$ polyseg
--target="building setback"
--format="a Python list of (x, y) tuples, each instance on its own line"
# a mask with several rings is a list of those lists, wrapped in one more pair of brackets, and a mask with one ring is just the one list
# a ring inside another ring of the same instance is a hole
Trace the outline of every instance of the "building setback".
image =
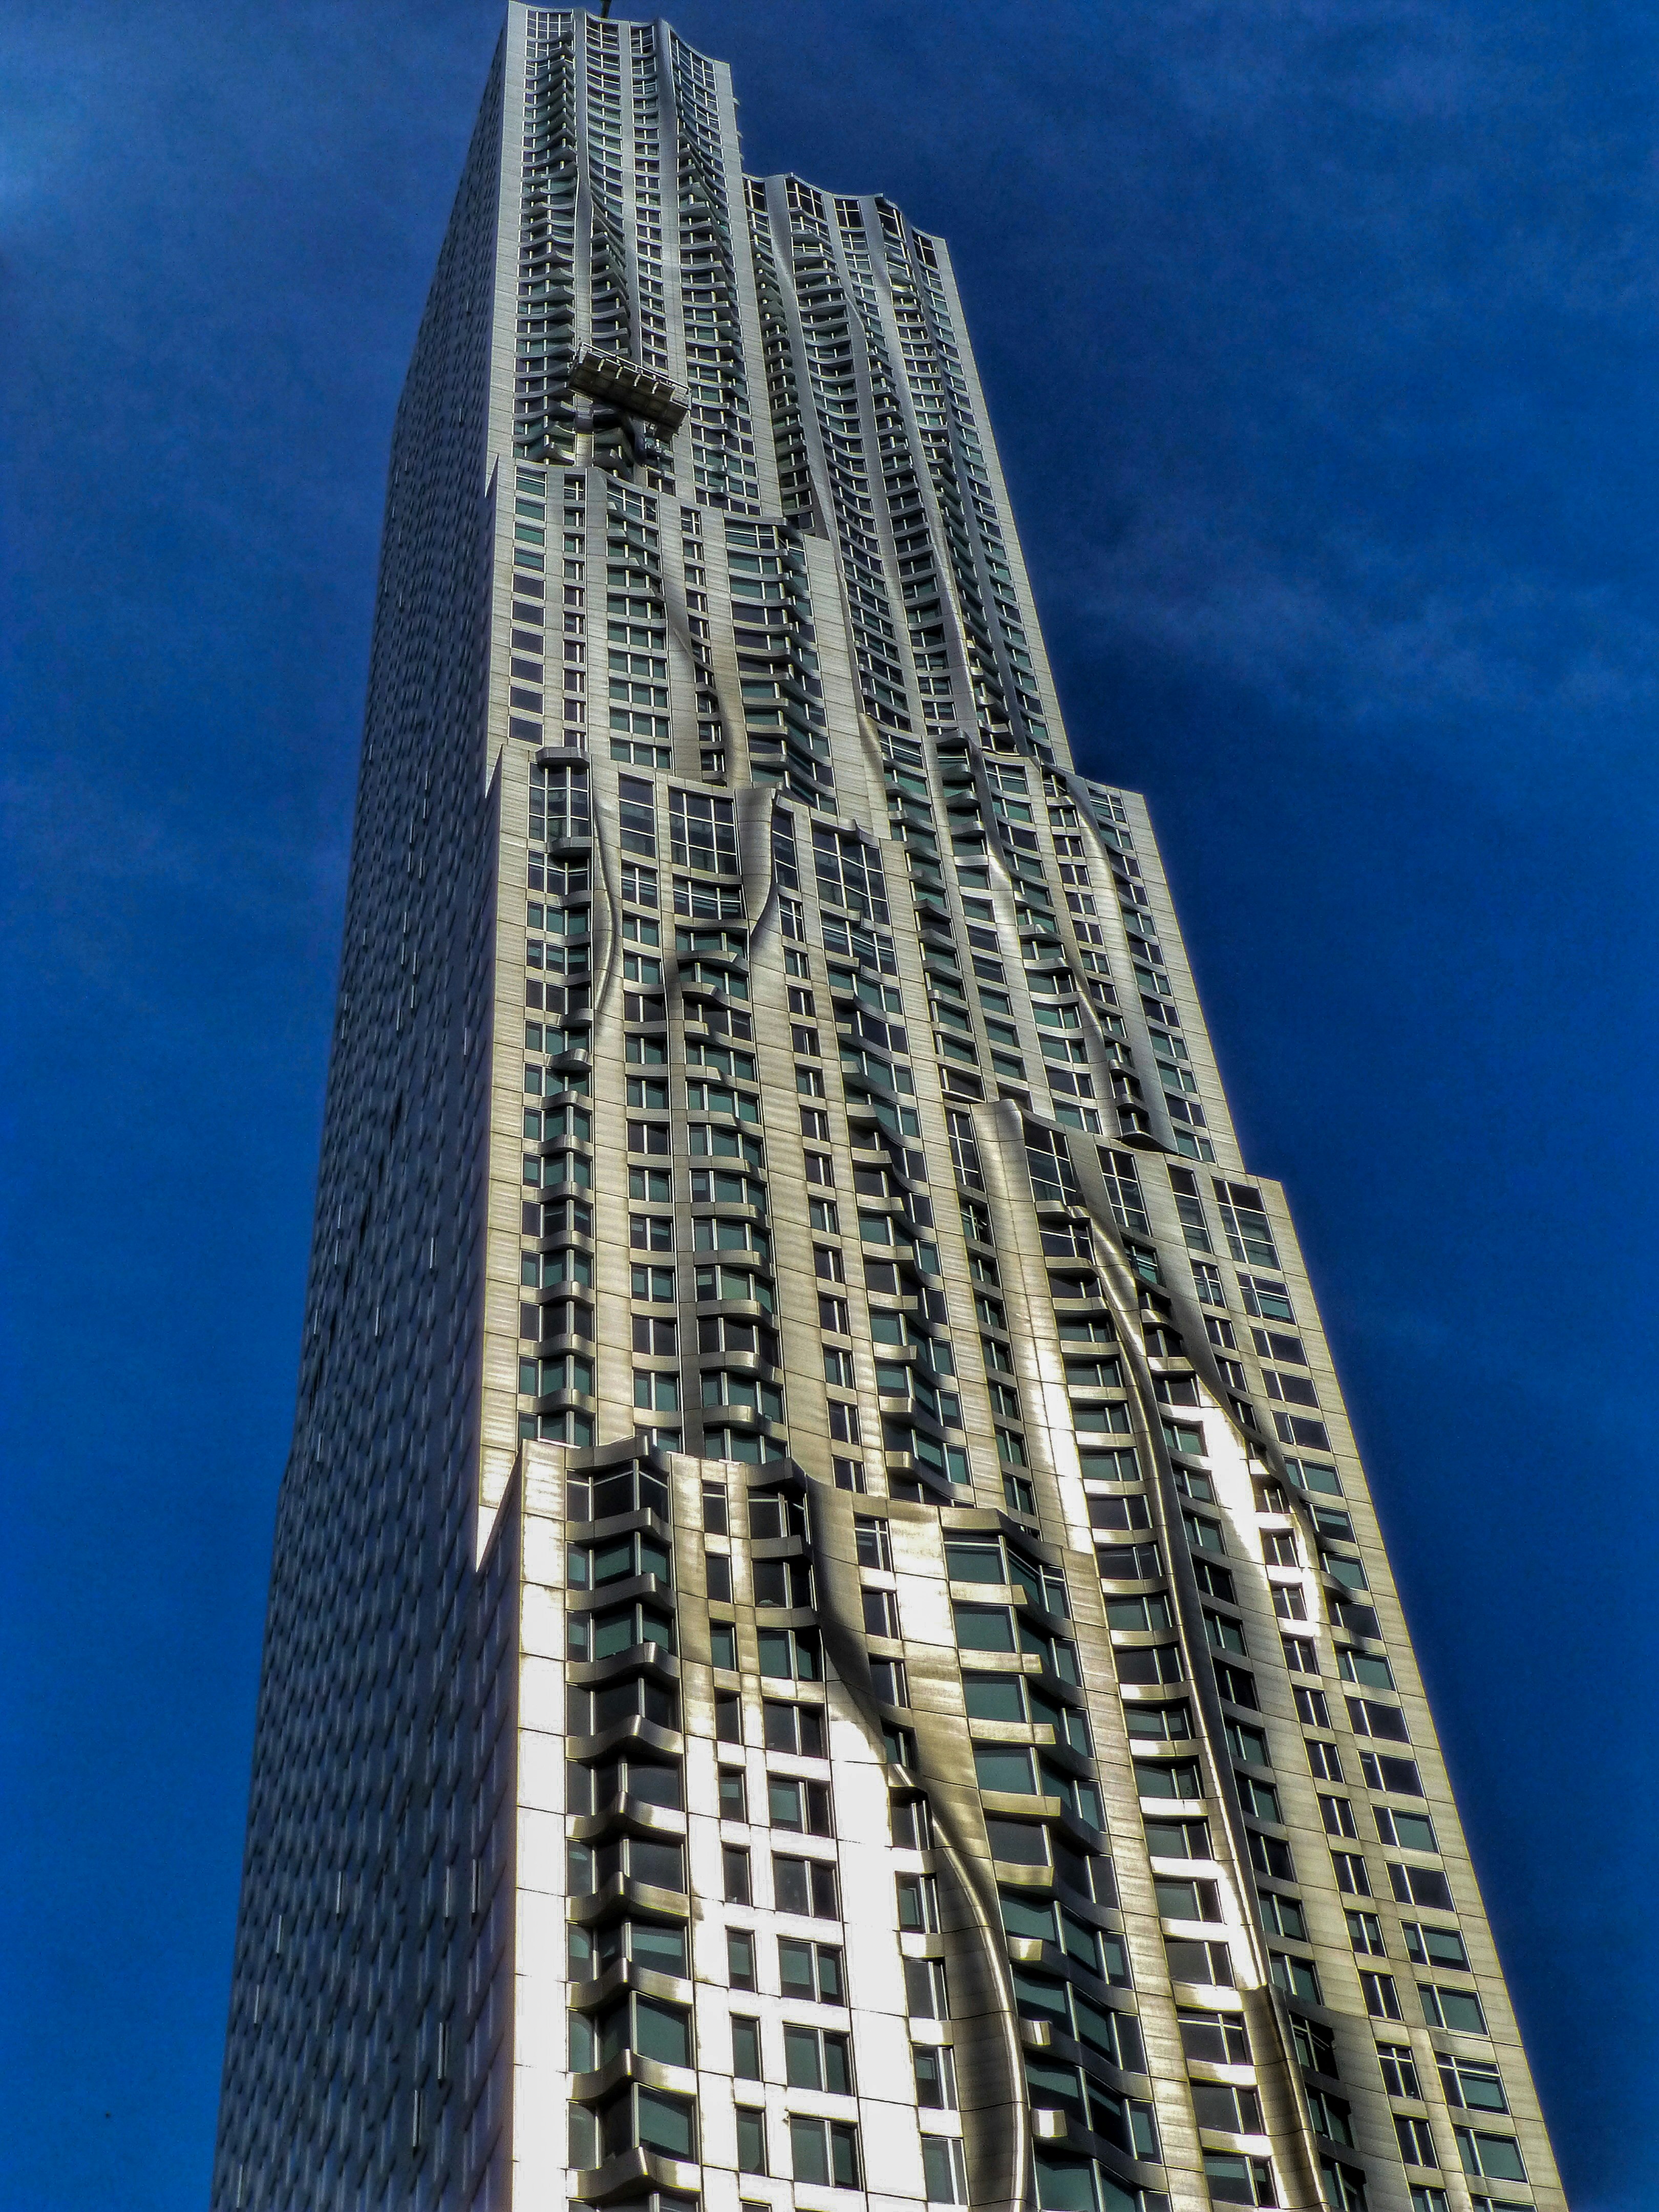
[(655, 25), (510, 6), (396, 422), (294, 1441), (279, 1506), (213, 2197), (216, 2212), (538, 2212), (565, 2203), (714, 2211), (957, 2204), (1146, 2212), (1227, 2204), (1458, 2212), (1565, 2204), (1284, 1194), (1239, 1153), (1143, 800), (1074, 769), (946, 251), (885, 201), (742, 173), (729, 72)]

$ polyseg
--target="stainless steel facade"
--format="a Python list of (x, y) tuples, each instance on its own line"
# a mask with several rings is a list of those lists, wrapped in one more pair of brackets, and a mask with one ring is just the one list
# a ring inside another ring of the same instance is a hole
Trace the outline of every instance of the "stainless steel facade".
[(511, 6), (397, 422), (294, 1446), (279, 1514), (213, 2200), (216, 2208), (842, 2207), (961, 2203), (1145, 2212), (1235, 2203), (1440, 2212), (1565, 2203), (1284, 1195), (1240, 1157), (1142, 800), (1074, 770), (945, 250), (885, 202), (742, 174), (729, 76), (665, 26)]

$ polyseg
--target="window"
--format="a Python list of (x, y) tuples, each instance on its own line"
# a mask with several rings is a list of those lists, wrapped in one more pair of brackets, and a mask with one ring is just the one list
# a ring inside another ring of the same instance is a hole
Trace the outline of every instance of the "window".
[(1144, 1496), (1131, 1494), (1116, 1496), (1091, 1496), (1088, 1500), (1091, 1526), (1097, 1529), (1119, 1530), (1145, 1530), (1150, 1526), (1147, 1503)]
[(678, 1412), (680, 1407), (679, 1379), (677, 1372), (656, 1370), (634, 1370), (634, 1405), (637, 1410)]
[(1298, 1719), (1305, 1728), (1329, 1729), (1331, 1725), (1327, 1701), (1323, 1692), (1296, 1685), (1294, 1694)]
[[(1215, 1249), (1206, 1225), (1196, 1179), (1190, 1170), (1170, 1166), (1169, 1172), (1178, 1214), (1188, 1246), (1194, 1252), (1207, 1254)], [(1183, 1082), (1177, 1073), (1175, 1085), (1183, 1089), (1197, 1087), (1189, 1075)], [(1222, 1304), (1218, 1297), (1212, 1303)]]
[(640, 1994), (624, 1994), (596, 2014), (573, 2014), (571, 2021), (572, 2070), (588, 2073), (605, 2065), (623, 2051), (630, 2050), (662, 2063), (684, 2067), (693, 2063), (691, 2014), (682, 2008)]
[(575, 1736), (591, 1735), (608, 1730), (623, 1720), (638, 1715), (659, 1726), (677, 1730), (680, 1724), (678, 1696), (645, 1677), (635, 1675), (593, 1691), (573, 1688), (568, 1694), (568, 1719), (570, 1733)]
[(1258, 1829), (1249, 1829), (1249, 1863), (1258, 1874), (1264, 1874), (1278, 1882), (1294, 1882), (1297, 1879), (1297, 1862), (1290, 1853), (1290, 1845), (1279, 1836), (1263, 1836)]
[(1154, 1888), (1158, 1911), (1163, 1917), (1192, 1922), (1217, 1923), (1222, 1918), (1218, 1885), (1212, 1881), (1162, 1877), (1155, 1879)]
[(932, 1848), (933, 1836), (930, 1809), (924, 1796), (900, 1791), (893, 1793), (890, 1799), (890, 1831), (891, 1842), (898, 1848), (921, 1850)]
[[(856, 1379), (853, 1354), (848, 1351), (834, 1348), (825, 1348), (823, 1354), (824, 1377), (827, 1382), (836, 1388), (851, 1390), (856, 1387)], [(821, 1306), (841, 1304), (841, 1301), (820, 1300)]]
[(549, 843), (586, 837), (589, 833), (588, 781), (586, 767), (538, 766), (532, 769), (530, 793), (530, 836), (532, 842)]
[(892, 1571), (893, 1561), (888, 1524), (884, 1519), (871, 1516), (855, 1516), (854, 1522), (857, 1557), (860, 1565)]
[(850, 2041), (846, 2034), (786, 2023), (783, 2032), (787, 2082), (793, 2087), (848, 2095), (854, 2092)]
[(1145, 1818), (1143, 1822), (1148, 1850), (1152, 1856), (1185, 1859), (1209, 1859), (1212, 1856), (1211, 1839), (1207, 1822), (1202, 1820), (1168, 1820)]
[(1389, 1863), (1388, 1868), (1393, 1893), (1398, 1901), (1451, 1912), (1456, 1906), (1447, 1877), (1440, 1870)]
[(884, 880), (878, 848), (850, 833), (840, 833), (815, 823), (813, 829), (814, 860), (821, 896), (834, 903), (861, 914), (884, 925), (890, 920)]
[(1126, 1730), (1132, 1739), (1152, 1741), (1179, 1741), (1190, 1738), (1193, 1733), (1190, 1708), (1183, 1702), (1170, 1704), (1126, 1703), (1123, 1709)]
[(1297, 1899), (1277, 1892), (1258, 1890), (1258, 1906), (1262, 1924), (1268, 1931), (1297, 1942), (1308, 1942), (1308, 1932), (1303, 1907)]
[(812, 1571), (809, 1564), (801, 1560), (755, 1559), (750, 1568), (755, 1604), (759, 1608), (810, 1608), (812, 1603)]
[[(964, 2154), (958, 2138), (922, 2133), (921, 2140), (926, 2196), (929, 2203), (965, 2204), (969, 2202)], [(947, 2049), (929, 2056), (950, 2060), (950, 2052)], [(922, 2053), (918, 2046), (919, 2081)]]
[(1272, 1951), (1269, 1954), (1271, 1977), (1275, 1985), (1289, 1996), (1318, 2005), (1323, 2002), (1317, 1972), (1312, 1962), (1291, 1954)]
[(568, 1581), (573, 1589), (597, 1589), (613, 1582), (651, 1575), (665, 1584), (671, 1580), (671, 1559), (667, 1546), (644, 1532), (633, 1532), (599, 1544), (573, 1547), (568, 1556)]
[(1114, 2011), (1089, 2000), (1076, 1984), (1020, 1965), (1011, 1969), (1017, 2008), (1023, 2018), (1049, 2022), (1058, 2033), (1085, 2045), (1127, 2072), (1145, 2072), (1146, 2058), (1138, 2022), (1130, 2015)]
[(721, 1766), (717, 1770), (719, 1815), (721, 1819), (741, 1822), (747, 1821), (745, 1779), (743, 1768)]
[[(1120, 1228), (1147, 1234), (1149, 1224), (1133, 1155), (1109, 1147), (1097, 1147), (1101, 1172), (1113, 1215)], [(1139, 1255), (1137, 1248), (1132, 1251), (1132, 1265)]]
[(1333, 1850), (1331, 1856), (1334, 1875), (1339, 1890), (1347, 1895), (1369, 1896), (1372, 1894), (1364, 1859), (1359, 1855)]
[(1142, 1798), (1153, 1797), (1197, 1799), (1204, 1795), (1201, 1771), (1196, 1760), (1137, 1760), (1134, 1769), (1138, 1795)]
[(969, 1673), (963, 1675), (966, 1710), (969, 1719), (1016, 1723), (1030, 1722), (1052, 1728), (1058, 1741), (1066, 1741), (1085, 1756), (1091, 1756), (1093, 1748), (1086, 1715), (1018, 1675)]
[(918, 2105), (926, 2109), (956, 2110), (958, 2104), (953, 2057), (950, 2045), (913, 2045), (913, 2054)]
[[(1188, 1547), (1196, 1552), (1224, 1556), (1227, 1549), (1220, 1524), (1203, 1516), (1185, 1512), (1182, 1516)], [(1195, 1563), (1201, 1585), (1228, 1602), (1235, 1601), (1231, 1577), (1224, 1570), (1216, 1569), (1210, 1560), (1200, 1559)]]
[(1032, 1752), (1022, 1746), (978, 1743), (973, 1747), (976, 1784), (982, 1791), (1029, 1795), (1036, 1794)]
[(1321, 2160), (1321, 2180), (1327, 2203), (1333, 2212), (1369, 2212), (1364, 2175), (1330, 2157)]
[[(671, 845), (674, 865), (712, 872), (733, 872), (738, 866), (733, 803), (708, 794), (675, 790), (669, 794)], [(621, 779), (624, 790), (630, 780)], [(648, 792), (649, 785), (640, 787)]]
[[(1181, 1651), (1178, 1644), (1168, 1644), (1115, 1650), (1114, 1663), (1121, 1684), (1133, 1686), (1181, 1682), (1184, 1678)], [(1253, 1695), (1247, 1701), (1254, 1705)], [(1248, 1674), (1242, 1679), (1249, 1683)]]
[(1439, 1847), (1432, 1823), (1427, 1816), (1379, 1807), (1374, 1812), (1379, 1839), (1400, 1848), (1425, 1852), (1437, 1853)]
[(1326, 2026), (1294, 2014), (1290, 2016), (1292, 2037), (1298, 2063), (1307, 2070), (1334, 2079), (1339, 2078), (1334, 2034)]
[(794, 2179), (799, 2183), (854, 2189), (860, 2187), (857, 2133), (855, 2124), (791, 2114), (789, 2120)]
[(1177, 2011), (1177, 2022), (1184, 2054), (1188, 2058), (1227, 2064), (1250, 2064), (1252, 2056), (1247, 2026), (1241, 2015), (1229, 2012), (1212, 2012), (1183, 2008)]
[(891, 1706), (908, 1707), (910, 1702), (905, 1662), (898, 1659), (873, 1659), (870, 1664), (873, 1692), (879, 1702)]
[(738, 2172), (764, 2175), (769, 2172), (766, 2140), (766, 2118), (763, 2110), (738, 2105), (736, 2110), (737, 2134), (737, 2160)]
[(1264, 2130), (1260, 2097), (1253, 2087), (1227, 2084), (1193, 2081), (1190, 2086), (1195, 2117), (1200, 2126), (1237, 2133), (1260, 2134)]
[(956, 1638), (960, 1648), (969, 1650), (1012, 1652), (1015, 1647), (1013, 1618), (1006, 1608), (960, 1604), (952, 1607)]
[(834, 1864), (775, 1853), (772, 1857), (775, 1908), (780, 1911), (823, 1918), (835, 1918), (838, 1913), (836, 1876)]
[(584, 1929), (572, 1928), (570, 1947), (572, 1978), (583, 1981), (602, 1973), (618, 1960), (628, 1959), (658, 1973), (684, 1978), (690, 1972), (686, 1927), (633, 1919), (610, 1923), (596, 1935)]
[(722, 1846), (723, 1893), (726, 1901), (746, 1905), (752, 1901), (750, 1854), (747, 1849), (727, 1844)]
[(733, 2055), (733, 2073), (738, 2078), (759, 2081), (763, 2078), (760, 2022), (757, 2018), (733, 2014), (732, 2021)]
[(1173, 1626), (1173, 1607), (1169, 1595), (1161, 1592), (1124, 1597), (1110, 1597), (1106, 1600), (1105, 1610), (1108, 1627), (1114, 1631), (1134, 1633), (1167, 1629)]
[(1206, 2152), (1203, 2154), (1205, 2176), (1213, 2202), (1271, 2207), (1279, 2203), (1270, 2162), (1228, 2153)]
[(1221, 1615), (1206, 1607), (1203, 1616), (1206, 1637), (1212, 1648), (1239, 1656), (1248, 1656), (1248, 1648), (1242, 1624), (1227, 1615)]
[(861, 1593), (863, 1620), (866, 1632), (869, 1635), (890, 1640), (896, 1638), (900, 1633), (896, 1596), (890, 1589), (866, 1588)]
[(697, 2157), (695, 2106), (690, 2101), (642, 2087), (628, 2087), (611, 2098), (595, 2112), (581, 2106), (572, 2106), (571, 2151), (577, 2164), (590, 2165), (614, 2157), (636, 2144), (673, 2158), (692, 2161)]
[(1381, 1956), (1386, 1955), (1380, 1920), (1375, 1914), (1361, 1911), (1349, 1911), (1346, 1917), (1352, 1949), (1357, 1954)]
[(1247, 1311), (1258, 1317), (1294, 1322), (1295, 1316), (1286, 1290), (1281, 1283), (1263, 1280), (1242, 1273), (1238, 1277), (1243, 1304)]
[(756, 1986), (753, 1935), (747, 1929), (729, 1929), (726, 1936), (728, 1979), (731, 1988), (743, 1990), (751, 1990)]
[(1245, 1775), (1238, 1775), (1236, 1778), (1244, 1811), (1255, 1818), (1277, 1824), (1282, 1824), (1284, 1816), (1277, 1790), (1273, 1784)]
[(845, 2003), (842, 1954), (838, 1948), (789, 1937), (779, 1937), (778, 1945), (781, 1989), (784, 1996), (834, 2004)]
[(1230, 1948), (1224, 1942), (1208, 1942), (1166, 1936), (1164, 1942), (1171, 1979), (1197, 1985), (1232, 1987), (1233, 1977)]
[(805, 1629), (777, 1630), (763, 1629), (758, 1634), (759, 1670), (763, 1678), (816, 1681), (822, 1679), (822, 1666), (817, 1631)]
[(1157, 2160), (1162, 2155), (1151, 2105), (1103, 2087), (1091, 2075), (1061, 2061), (1028, 2054), (1026, 2060), (1027, 2092), (1033, 2106), (1067, 2112), (1128, 2157)]
[(763, 1736), (767, 1749), (813, 1757), (825, 1756), (824, 1712), (821, 1706), (768, 1699), (763, 1705)]
[(759, 1491), (750, 1495), (748, 1514), (749, 1534), (755, 1539), (770, 1539), (806, 1535), (806, 1521), (803, 1502), (783, 1492)]
[(1429, 1984), (1419, 1984), (1419, 1995), (1425, 2025), (1470, 2034), (1484, 2035), (1489, 2033), (1479, 1997), (1473, 1993)]
[(641, 1645), (653, 1644), (670, 1652), (674, 1649), (674, 1621), (647, 1604), (638, 1603), (600, 1613), (570, 1615), (568, 1629), (568, 1657), (581, 1662), (613, 1657)]
[(1318, 1800), (1324, 1827), (1328, 1834), (1357, 1839), (1357, 1828), (1351, 1801), (1346, 1798), (1322, 1795)]
[(1408, 2046), (1379, 2043), (1376, 2054), (1385, 2089), (1389, 2095), (1421, 2101), (1422, 2093), (1413, 2057)]
[[(1097, 1547), (1096, 1555), (1098, 1570), (1103, 1580), (1134, 1581), (1152, 1580), (1161, 1577), (1163, 1571), (1159, 1550), (1155, 1541)], [(1120, 1504), (1122, 1500), (1096, 1501), (1091, 1503)]]
[(1469, 1972), (1469, 1962), (1463, 1942), (1458, 1930), (1404, 1920), (1401, 1924), (1407, 1954), (1415, 1963), (1450, 1967), (1461, 1972)]
[(1400, 2021), (1403, 2018), (1396, 1985), (1392, 1976), (1378, 1972), (1361, 1972), (1359, 1978), (1368, 2014), (1373, 2018)]
[[(1349, 1697), (1345, 1699), (1352, 1726), (1356, 1735), (1389, 1741), (1408, 1741), (1405, 1715), (1396, 1707), (1379, 1704), (1374, 1700)], [(1346, 1674), (1346, 1662), (1352, 1662), (1357, 1656), (1343, 1650), (1340, 1655), (1340, 1668)]]
[(1370, 1789), (1420, 1797), (1424, 1796), (1419, 1770), (1414, 1761), (1362, 1751), (1360, 1759), (1363, 1778)]
[(1191, 1264), (1198, 1298), (1204, 1304), (1219, 1308), (1224, 1308), (1226, 1302), (1220, 1270), (1209, 1262), (1194, 1260)]
[(771, 1285), (767, 1277), (744, 1268), (700, 1265), (696, 1273), (696, 1294), (700, 1303), (719, 1300), (755, 1304), (769, 1313), (773, 1310), (774, 1301)]
[(909, 1932), (937, 1933), (939, 1926), (937, 1885), (933, 1875), (901, 1874), (896, 1877), (899, 1927)]
[(1434, 2169), (1438, 2166), (1431, 2127), (1425, 2118), (1395, 2114), (1395, 2124), (1401, 2156), (1407, 2164)]
[(1454, 2132), (1465, 2174), (1504, 2180), (1525, 2181), (1528, 2179), (1517, 2143), (1512, 2136), (1478, 2131), (1464, 2126), (1455, 2126)]
[(950, 2017), (948, 1984), (945, 1963), (939, 1960), (906, 1958), (903, 1961), (908, 2014), (912, 2017), (945, 2020)]
[(773, 1828), (792, 1832), (828, 1835), (834, 1833), (829, 1784), (769, 1773), (768, 1798), (770, 1823)]
[(1098, 1931), (1079, 1918), (1058, 1900), (1039, 1894), (1005, 1889), (999, 1892), (1004, 1927), (1011, 1936), (1051, 1945), (1109, 1982), (1127, 1987), (1130, 1982), (1127, 1955), (1120, 1938), (1113, 1933)]

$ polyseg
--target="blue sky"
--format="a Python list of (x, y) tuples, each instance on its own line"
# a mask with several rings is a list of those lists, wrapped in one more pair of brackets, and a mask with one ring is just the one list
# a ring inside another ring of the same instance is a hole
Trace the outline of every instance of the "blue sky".
[[(1655, 1199), (1637, 1164), (1655, 1090), (1656, 22), (1650, 8), (1556, 0), (1065, 0), (998, 9), (697, 0), (678, 26), (736, 66), (750, 166), (890, 194), (951, 240), (1073, 734), (1084, 763), (1149, 793), (1249, 1159), (1286, 1182), (1309, 1249), (1576, 2212), (1632, 2212), (1655, 2201), (1654, 1515), (1644, 1407), (1653, 1397)], [(0, 650), (5, 848), (3, 1462), (10, 1480), (0, 1609), (6, 1816), (0, 1826), (6, 2035), (0, 2205), (22, 2212), (167, 2212), (205, 2201), (272, 1505), (287, 1439), (389, 421), (497, 23), (484, 0), (12, 2), (0, 24)]]

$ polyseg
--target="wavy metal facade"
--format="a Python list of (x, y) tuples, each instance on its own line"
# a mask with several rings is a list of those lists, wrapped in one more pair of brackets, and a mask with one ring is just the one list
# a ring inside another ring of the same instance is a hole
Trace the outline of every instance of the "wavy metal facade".
[(279, 1510), (213, 2205), (300, 2208), (1027, 2206), (1105, 2212), (1241, 2203), (1474, 2212), (1564, 2202), (1365, 1485), (1281, 1191), (1240, 1156), (1142, 800), (1074, 770), (945, 248), (884, 201), (742, 174), (729, 75), (666, 27), (511, 6), (397, 421), (294, 1444)]

